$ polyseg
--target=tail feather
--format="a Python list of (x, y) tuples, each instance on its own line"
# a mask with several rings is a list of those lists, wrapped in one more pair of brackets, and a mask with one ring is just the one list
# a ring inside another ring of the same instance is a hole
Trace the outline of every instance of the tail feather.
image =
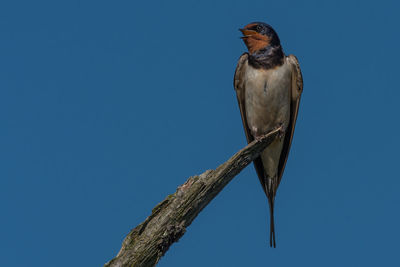
[(273, 178), (267, 178), (266, 180), (265, 187), (265, 191), (268, 199), (270, 214), (270, 247), (272, 247), (276, 248), (275, 228), (274, 223), (274, 205), (275, 195), (277, 187), (277, 180), (276, 176)]
[(267, 202), (269, 202), (270, 210), (270, 247), (272, 247), (276, 248), (275, 230), (274, 223), (274, 206), (273, 199), (272, 199)]

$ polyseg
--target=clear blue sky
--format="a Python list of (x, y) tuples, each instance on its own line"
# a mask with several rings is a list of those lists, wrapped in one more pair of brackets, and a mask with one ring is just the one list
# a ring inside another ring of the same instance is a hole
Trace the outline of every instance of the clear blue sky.
[(235, 178), (197, 218), (179, 242), (171, 247), (159, 266), (229, 266), (395, 266), (400, 264), (398, 256), (400, 238), (399, 122), (399, 5), (394, 1), (235, 1), (126, 1), (1, 1), (0, 6), (0, 208), (1, 213), (0, 256), (2, 266), (101, 266), (116, 255), (126, 234), (149, 215), (153, 207), (190, 176), (216, 167), (246, 144), (232, 82), (237, 59), (245, 50), (238, 29), (251, 21), (263, 21), (272, 25), (279, 34), (285, 52), (294, 54), (299, 58), (304, 78), (304, 91), (294, 141), (284, 177), (277, 194), (276, 207), (277, 249), (268, 247), (268, 205), (252, 166)]

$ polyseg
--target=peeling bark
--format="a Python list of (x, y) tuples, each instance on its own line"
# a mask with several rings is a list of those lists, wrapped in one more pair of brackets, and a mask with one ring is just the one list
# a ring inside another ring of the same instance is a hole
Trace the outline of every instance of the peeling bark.
[(281, 133), (281, 129), (278, 128), (249, 144), (234, 155), (231, 158), (214, 170), (209, 170), (199, 175), (191, 177), (182, 185), (178, 187), (175, 193), (168, 196), (153, 209), (151, 215), (143, 222), (137, 226), (127, 235), (117, 256), (109, 262), (105, 264), (105, 267), (140, 266), (155, 266), (160, 259), (174, 242), (177, 242), (180, 238), (185, 233), (186, 229), (206, 205), (243, 169), (248, 165)]

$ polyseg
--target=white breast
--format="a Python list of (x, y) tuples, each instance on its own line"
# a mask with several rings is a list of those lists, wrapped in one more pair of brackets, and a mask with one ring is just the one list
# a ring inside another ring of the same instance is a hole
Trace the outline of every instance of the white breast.
[(246, 117), (249, 128), (254, 136), (258, 136), (266, 133), (276, 127), (277, 127), (281, 122), (286, 129), (290, 116), (290, 102), (291, 80), (291, 67), (285, 62), (283, 65), (273, 69), (266, 70), (260, 69), (256, 69), (249, 65), (246, 66), (245, 83), (245, 99)]

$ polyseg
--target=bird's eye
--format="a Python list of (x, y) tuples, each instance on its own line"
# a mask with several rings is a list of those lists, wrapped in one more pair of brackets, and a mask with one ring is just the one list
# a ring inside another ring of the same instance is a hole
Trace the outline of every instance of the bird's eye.
[(262, 31), (262, 27), (259, 25), (257, 25), (256, 30), (257, 32), (261, 32)]

